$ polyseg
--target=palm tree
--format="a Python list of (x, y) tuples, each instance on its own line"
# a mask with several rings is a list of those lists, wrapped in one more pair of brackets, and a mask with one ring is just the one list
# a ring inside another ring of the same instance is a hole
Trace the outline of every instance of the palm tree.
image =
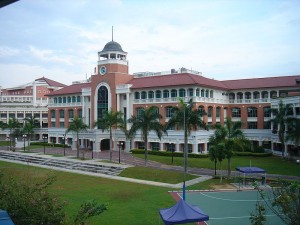
[(148, 142), (148, 136), (150, 131), (154, 131), (160, 140), (162, 136), (166, 132), (164, 126), (158, 121), (163, 117), (156, 111), (156, 107), (152, 106), (150, 107), (142, 110), (140, 115), (136, 116), (132, 116), (132, 117), (128, 119), (128, 122), (132, 124), (132, 125), (129, 131), (129, 136), (133, 138), (139, 129), (141, 131), (141, 135), (144, 141), (145, 157), (145, 166), (147, 166), (148, 156), (148, 152), (147, 148)]
[(285, 140), (287, 141), (291, 140), (294, 144), (296, 146), (300, 146), (300, 120), (299, 118), (295, 118), (295, 120), (290, 121), (288, 125), (289, 127), (289, 129), (287, 131)]
[(118, 112), (120, 111), (115, 112), (111, 110), (107, 111), (106, 111), (101, 119), (99, 119), (95, 122), (95, 126), (98, 126), (102, 131), (107, 130), (109, 131), (110, 137), (110, 161), (112, 161), (112, 148), (113, 146), (112, 141), (112, 131), (115, 127), (119, 127), (123, 125), (124, 121), (122, 117), (124, 117), (123, 116), (122, 112)]
[(275, 118), (270, 119), (270, 122), (273, 122), (276, 127), (277, 125), (277, 129), (273, 129), (273, 133), (278, 133), (278, 137), (280, 144), (281, 142), (282, 150), (282, 156), (284, 159), (285, 155), (285, 139), (286, 125), (290, 124), (293, 120), (294, 122), (296, 118), (295, 118), (291, 116), (293, 111), (292, 106), (291, 104), (283, 104), (283, 102), (281, 99), (278, 105), (278, 108), (271, 108), (271, 111), (274, 117)]
[(86, 131), (88, 127), (89, 126), (85, 124), (81, 118), (77, 117), (75, 117), (71, 123), (70, 122), (68, 129), (67, 127), (66, 133), (72, 132), (76, 133), (77, 142), (76, 143), (77, 154), (77, 158), (79, 158), (79, 133), (82, 131)]
[(12, 147), (12, 141), (13, 133), (14, 133), (16, 128), (20, 128), (21, 126), (19, 122), (16, 118), (10, 118), (6, 126), (5, 124), (5, 127), (9, 129), (10, 145), (10, 150)]
[(187, 149), (187, 139), (190, 134), (192, 130), (195, 130), (202, 127), (202, 128), (206, 128), (206, 124), (203, 122), (202, 117), (205, 113), (206, 112), (201, 112), (197, 109), (193, 110), (194, 103), (193, 103), (192, 99), (187, 103), (185, 103), (180, 97), (179, 102), (179, 106), (177, 107), (173, 107), (173, 115), (169, 120), (166, 125), (166, 129), (173, 127), (184, 130), (184, 170), (186, 173), (187, 169), (187, 160), (188, 156)]
[(34, 133), (34, 128), (37, 128), (37, 123), (39, 122), (35, 119), (31, 117), (27, 118), (25, 118), (25, 123), (22, 130), (22, 133), (27, 135), (28, 147), (29, 147), (30, 138)]
[(242, 123), (241, 121), (235, 122), (233, 122), (231, 118), (227, 116), (224, 126), (220, 125), (216, 125), (215, 128), (214, 134), (210, 137), (210, 141), (211, 147), (216, 147), (220, 144), (224, 144), (225, 148), (224, 148), (226, 159), (227, 157), (228, 163), (228, 176), (230, 179), (231, 173), (231, 159), (233, 155), (234, 151), (243, 151), (248, 148), (249, 144), (249, 141), (245, 138), (243, 133), (241, 129)]

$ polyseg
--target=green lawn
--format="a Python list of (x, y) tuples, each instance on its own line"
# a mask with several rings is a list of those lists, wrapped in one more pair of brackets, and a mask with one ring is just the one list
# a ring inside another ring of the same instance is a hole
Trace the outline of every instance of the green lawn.
[[(288, 175), (299, 176), (300, 172), (299, 166), (294, 161), (290, 161), (286, 159), (281, 159), (283, 158), (275, 156), (265, 157), (256, 157), (238, 156), (234, 156), (231, 161), (232, 161), (232, 170), (239, 166), (253, 166), (260, 167), (266, 170), (270, 174), (277, 174)], [(196, 168), (205, 168), (214, 169), (214, 163), (208, 158), (188, 158), (188, 166)], [(148, 159), (154, 161), (160, 162), (166, 164), (172, 165), (171, 161), (171, 157), (163, 156), (152, 155), (148, 155)], [(174, 157), (174, 165), (181, 166), (183, 165), (183, 158), (179, 157)], [(227, 158), (222, 163), (222, 169), (227, 170)], [(143, 158), (145, 156), (141, 154), (135, 154), (136, 158), (137, 157)], [(216, 168), (219, 169), (219, 162)]]
[[(148, 180), (153, 181), (166, 183), (175, 184), (179, 183), (183, 181), (183, 173), (171, 171), (157, 169), (142, 167), (130, 167), (121, 172), (122, 173), (118, 176), (127, 177), (138, 179)], [(197, 178), (198, 176), (187, 174), (186, 176), (186, 180), (189, 180)]]

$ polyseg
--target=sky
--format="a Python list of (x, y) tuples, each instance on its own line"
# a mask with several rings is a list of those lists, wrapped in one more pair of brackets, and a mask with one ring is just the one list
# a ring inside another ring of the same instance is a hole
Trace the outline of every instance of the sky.
[(5, 88), (12, 87), (31, 82), (43, 76), (68, 85), (77, 80), (83, 80), (93, 74), (94, 68), (97, 64), (98, 57), (97, 53), (103, 49), (104, 45), (112, 39), (111, 30), (114, 26), (114, 40), (120, 44), (124, 51), (128, 52), (127, 58), (129, 62), (129, 74), (148, 71), (157, 72), (184, 67), (202, 72), (203, 76), (218, 80), (225, 80), (249, 78), (295, 75), (300, 74), (300, 0), (162, 0), (30, 0), (21, 0), (0, 9), (0, 87)]

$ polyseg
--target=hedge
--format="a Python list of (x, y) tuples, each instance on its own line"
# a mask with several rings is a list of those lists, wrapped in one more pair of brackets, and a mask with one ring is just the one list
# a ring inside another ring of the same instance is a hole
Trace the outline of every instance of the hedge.
[(30, 145), (34, 145), (45, 146), (43, 145), (50, 147), (48, 146), (53, 147), (63, 147), (68, 148), (71, 146), (62, 144), (56, 144), (45, 142), (46, 143), (42, 142), (34, 142), (30, 143)]
[[(167, 156), (170, 157), (172, 156), (172, 152), (168, 151), (149, 150), (148, 150), (148, 154), (151, 155)], [(207, 158), (210, 156), (207, 154), (197, 154), (189, 153), (188, 156), (190, 158)], [(142, 149), (131, 149), (131, 152), (134, 154), (144, 154), (145, 151)], [(173, 156), (176, 157), (183, 157), (183, 152), (173, 152)]]
[(257, 153), (255, 152), (235, 152), (235, 155), (238, 156), (247, 156), (262, 157), (267, 157), (272, 156), (272, 152)]

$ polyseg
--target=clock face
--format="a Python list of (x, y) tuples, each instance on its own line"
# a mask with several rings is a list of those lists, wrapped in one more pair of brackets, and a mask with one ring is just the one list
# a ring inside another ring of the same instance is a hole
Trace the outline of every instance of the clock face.
[(100, 74), (103, 75), (106, 73), (106, 67), (105, 66), (101, 66), (100, 69)]

